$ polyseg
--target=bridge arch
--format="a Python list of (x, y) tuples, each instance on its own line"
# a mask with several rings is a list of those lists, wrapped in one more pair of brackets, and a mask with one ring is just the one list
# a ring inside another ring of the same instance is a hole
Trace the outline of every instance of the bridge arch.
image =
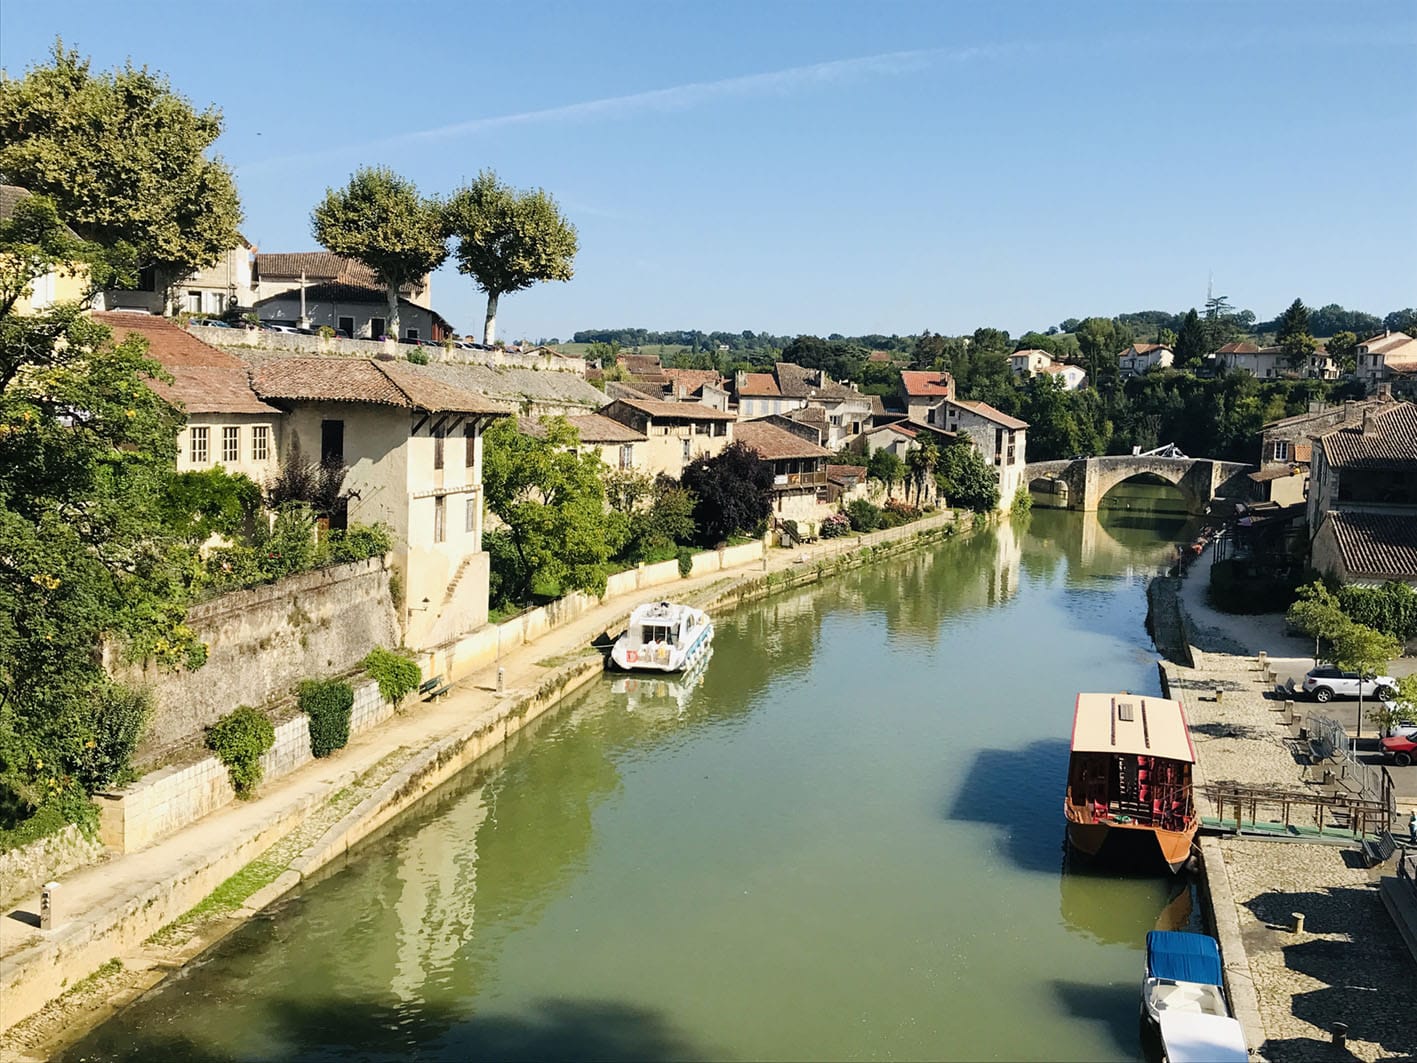
[(1177, 488), (1183, 498), (1187, 511), (1194, 514), (1204, 513), (1210, 500), (1209, 492), (1203, 497), (1199, 497), (1192, 482), (1193, 460), (1157, 459), (1144, 468), (1135, 465), (1148, 459), (1132, 458), (1128, 463), (1099, 469), (1095, 489), (1096, 504), (1092, 508), (1100, 507), (1102, 500), (1115, 488), (1124, 483), (1143, 478), (1154, 478)]

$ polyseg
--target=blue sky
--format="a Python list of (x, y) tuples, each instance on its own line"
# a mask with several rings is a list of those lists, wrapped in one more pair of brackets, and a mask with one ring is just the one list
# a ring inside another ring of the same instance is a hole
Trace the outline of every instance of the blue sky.
[[(0, 2), (0, 63), (12, 77), (43, 58), (57, 33), (105, 70), (128, 58), (164, 72), (193, 102), (220, 106), (227, 126), (217, 148), (236, 169), (248, 237), (264, 251), (312, 250), (309, 209), (360, 164), (389, 164), (430, 193), (446, 193), (487, 166), (516, 186), (540, 185), (556, 197), (581, 234), (575, 278), (503, 298), (500, 335), (567, 338), (574, 329), (628, 326), (857, 334), (1042, 328), (1068, 317), (1200, 305), (1213, 271), (1216, 291), (1268, 319), (1296, 296), (1382, 313), (1417, 304), (1417, 3), (1097, 3), (533, 3), (253, 2), (229, 5)], [(484, 297), (448, 266), (434, 277), (434, 304), (462, 330), (480, 330)]]

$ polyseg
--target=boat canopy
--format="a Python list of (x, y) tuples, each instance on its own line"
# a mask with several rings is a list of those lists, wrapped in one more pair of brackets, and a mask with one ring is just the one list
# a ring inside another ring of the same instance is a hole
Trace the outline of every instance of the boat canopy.
[(1195, 763), (1196, 757), (1181, 702), (1157, 697), (1128, 694), (1078, 693), (1071, 747), (1073, 752), (1127, 753)]
[(1248, 1063), (1249, 1059), (1242, 1026), (1236, 1019), (1197, 1013), (1175, 1012), (1160, 1015), (1160, 1036), (1169, 1063)]
[(1203, 934), (1175, 931), (1150, 931), (1146, 938), (1146, 970), (1149, 977), (1213, 985), (1223, 985), (1223, 975), (1219, 951), (1215, 939)]

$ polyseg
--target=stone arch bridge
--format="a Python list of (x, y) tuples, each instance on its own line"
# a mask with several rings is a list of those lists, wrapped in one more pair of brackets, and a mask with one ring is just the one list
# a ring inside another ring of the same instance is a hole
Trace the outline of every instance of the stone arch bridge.
[(1153, 455), (1116, 455), (1030, 463), (1025, 466), (1025, 481), (1034, 492), (1036, 505), (1049, 506), (1039, 496), (1052, 496), (1052, 507), (1092, 512), (1097, 510), (1103, 497), (1118, 484), (1143, 474), (1151, 474), (1175, 486), (1182, 494), (1189, 512), (1199, 514), (1206, 512), (1210, 502), (1217, 497), (1245, 500), (1249, 495), (1251, 484), (1247, 476), (1256, 466), (1210, 459)]

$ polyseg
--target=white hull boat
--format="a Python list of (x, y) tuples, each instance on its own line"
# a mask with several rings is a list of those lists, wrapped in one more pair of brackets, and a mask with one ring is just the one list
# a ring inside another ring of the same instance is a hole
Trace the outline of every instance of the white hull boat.
[(611, 660), (616, 667), (626, 671), (679, 672), (691, 668), (708, 653), (713, 635), (712, 621), (706, 612), (678, 603), (660, 601), (639, 605), (631, 612), (626, 631), (615, 643), (611, 652)]

